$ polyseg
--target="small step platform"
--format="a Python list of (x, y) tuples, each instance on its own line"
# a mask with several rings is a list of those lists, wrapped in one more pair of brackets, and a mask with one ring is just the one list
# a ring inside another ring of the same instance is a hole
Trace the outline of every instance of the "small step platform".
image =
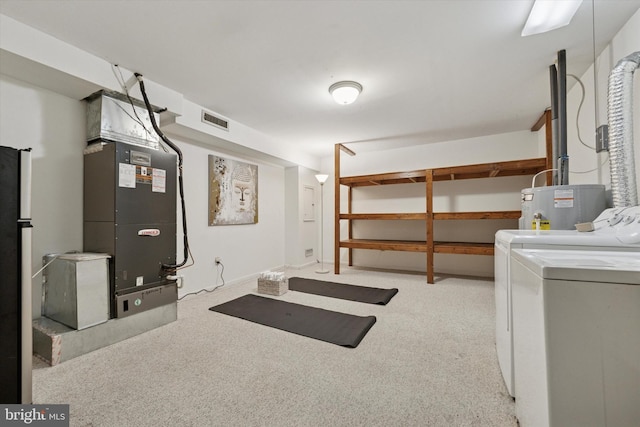
[(43, 316), (38, 319), (33, 320), (33, 353), (52, 366), (143, 333), (165, 325), (177, 320), (177, 301), (127, 317), (110, 319), (106, 322), (85, 329), (77, 330)]

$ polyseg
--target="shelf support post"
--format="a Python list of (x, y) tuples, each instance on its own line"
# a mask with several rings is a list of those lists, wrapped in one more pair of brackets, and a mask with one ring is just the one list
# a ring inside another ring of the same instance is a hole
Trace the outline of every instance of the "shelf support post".
[(427, 271), (427, 284), (434, 284), (434, 252), (433, 229), (433, 170), (429, 169), (425, 173), (426, 195), (426, 241), (427, 245), (426, 258), (427, 263), (426, 267)]
[[(353, 213), (352, 212), (352, 188), (350, 185), (348, 188), (348, 205), (347, 209), (349, 214)], [(348, 238), (349, 240), (353, 239), (353, 221), (349, 220), (348, 223)], [(348, 265), (353, 267), (353, 249), (348, 247)]]
[(340, 205), (340, 155), (342, 145), (338, 143), (334, 147), (334, 212), (335, 210), (334, 219), (334, 274), (340, 274), (340, 214), (341, 210)]

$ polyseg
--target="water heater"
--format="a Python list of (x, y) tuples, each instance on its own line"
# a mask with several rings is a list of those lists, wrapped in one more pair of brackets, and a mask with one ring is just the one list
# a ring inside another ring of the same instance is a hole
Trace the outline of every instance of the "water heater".
[(558, 185), (523, 189), (521, 193), (522, 197), (522, 214), (519, 221), (519, 229), (575, 230), (575, 224), (593, 221), (600, 213), (606, 209), (606, 198), (604, 185)]

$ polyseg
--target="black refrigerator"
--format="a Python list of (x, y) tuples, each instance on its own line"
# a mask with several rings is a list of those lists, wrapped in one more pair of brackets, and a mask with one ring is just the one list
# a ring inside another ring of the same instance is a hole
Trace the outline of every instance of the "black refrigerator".
[(32, 341), (31, 250), (31, 151), (0, 146), (0, 338), (2, 342), (0, 348), (0, 404), (32, 404)]

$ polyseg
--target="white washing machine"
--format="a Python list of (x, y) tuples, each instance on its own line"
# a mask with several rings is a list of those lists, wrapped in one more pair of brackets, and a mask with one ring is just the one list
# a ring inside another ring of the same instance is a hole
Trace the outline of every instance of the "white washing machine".
[(514, 339), (516, 414), (521, 427), (574, 426), (586, 427), (593, 426), (637, 427), (640, 423), (640, 254), (636, 252), (554, 250), (522, 249), (513, 251), (511, 268)]
[(513, 249), (542, 249), (546, 248), (592, 250), (640, 251), (640, 207), (607, 209), (593, 221), (594, 231), (582, 232), (567, 230), (501, 230), (496, 233), (494, 262), (496, 315), (496, 347), (499, 365), (509, 394), (515, 398), (515, 384), (516, 380), (514, 376), (512, 306), (510, 274), (511, 254)]

